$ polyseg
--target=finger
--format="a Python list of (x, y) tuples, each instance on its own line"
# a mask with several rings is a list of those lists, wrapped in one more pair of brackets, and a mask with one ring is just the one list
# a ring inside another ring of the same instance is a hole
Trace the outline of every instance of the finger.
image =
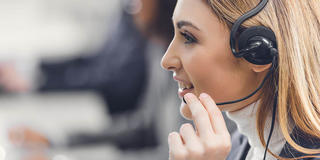
[(200, 159), (204, 153), (204, 148), (201, 142), (199, 137), (197, 136), (195, 131), (193, 127), (190, 123), (185, 123), (187, 124), (183, 124), (180, 129), (180, 134), (184, 141), (187, 149), (189, 153), (188, 156), (188, 158), (195, 159)]
[(171, 132), (168, 137), (169, 151), (169, 156), (170, 160), (185, 160), (187, 156), (188, 153), (186, 148), (183, 144), (180, 134), (176, 132)]
[(210, 119), (208, 113), (205, 108), (201, 103), (196, 96), (191, 93), (189, 93), (185, 95), (185, 98), (192, 114), (192, 118), (199, 133), (199, 136), (204, 139), (209, 138), (211, 138), (214, 133), (212, 127)]
[(228, 132), (225, 121), (222, 114), (220, 110), (217, 106), (215, 102), (213, 100), (208, 94), (204, 93), (203, 93), (201, 94), (200, 95), (200, 100), (206, 109), (209, 114), (210, 119), (212, 126), (213, 129), (215, 133), (220, 134), (224, 134), (228, 133)]

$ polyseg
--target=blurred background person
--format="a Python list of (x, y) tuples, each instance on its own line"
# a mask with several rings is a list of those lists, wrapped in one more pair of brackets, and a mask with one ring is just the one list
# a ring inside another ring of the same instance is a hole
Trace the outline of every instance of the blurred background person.
[[(111, 115), (112, 119), (111, 126), (107, 128), (102, 132), (94, 134), (90, 133), (73, 134), (68, 137), (65, 142), (58, 142), (44, 134), (27, 127), (12, 128), (10, 132), (10, 139), (15, 143), (19, 140), (19, 136), (23, 135), (23, 145), (29, 147), (34, 145), (52, 147), (87, 145), (97, 143), (112, 143), (122, 149), (143, 149), (147, 147), (155, 148), (156, 152), (150, 152), (146, 159), (154, 158), (157, 154), (160, 160), (167, 156), (167, 149), (166, 134), (169, 133), (171, 126), (166, 125), (167, 122), (159, 121), (167, 112), (163, 110), (165, 105), (176, 106), (178, 102), (175, 92), (177, 87), (171, 80), (171, 75), (161, 70), (159, 65), (162, 55), (172, 38), (173, 32), (171, 24), (171, 18), (173, 9), (175, 5), (175, 0), (132, 0), (128, 1), (123, 1), (123, 11), (119, 21), (110, 32), (109, 37), (104, 46), (96, 54), (86, 55), (79, 57), (61, 61), (42, 61), (39, 67), (40, 72), (39, 81), (29, 85), (19, 76), (11, 65), (5, 65), (1, 66), (2, 74), (6, 79), (12, 79), (15, 81), (9, 80), (10, 83), (1, 83), (3, 87), (11, 92), (26, 91), (31, 85), (41, 92), (58, 91), (73, 91), (90, 90), (95, 91), (101, 94), (106, 103), (106, 114)], [(163, 155), (159, 152), (159, 148), (163, 151)], [(170, 124), (178, 125), (176, 122)], [(172, 91), (168, 95), (168, 90)], [(163, 134), (164, 139), (160, 139)], [(137, 159), (142, 159), (140, 155)], [(131, 154), (129, 157), (134, 158)]]
[(170, 75), (165, 73), (160, 70), (159, 64), (161, 57), (172, 38), (173, 33), (173, 29), (170, 23), (173, 10), (175, 4), (175, 0), (132, 0), (124, 2), (124, 10), (120, 22), (111, 33), (111, 39), (106, 44), (102, 50), (93, 56), (87, 57), (82, 57), (62, 62), (56, 62), (50, 63), (46, 62), (41, 64), (41, 70), (44, 77), (44, 81), (40, 87), (40, 91), (67, 90), (82, 90), (86, 89), (98, 91), (104, 98), (108, 107), (107, 109), (112, 118), (112, 126), (99, 134), (85, 134), (71, 135), (66, 145), (73, 146), (94, 143), (113, 143), (122, 149), (139, 149), (147, 147), (156, 147), (159, 142), (157, 135), (156, 124), (158, 109), (162, 107), (162, 99), (166, 99), (166, 92), (175, 86), (171, 84)]
[[(0, 73), (4, 79), (1, 83), (4, 90), (11, 92), (23, 92), (35, 90), (39, 93), (85, 91), (94, 91), (101, 95), (105, 103), (105, 116), (111, 118), (110, 126), (105, 127), (102, 131), (96, 133), (86, 132), (72, 132), (61, 140), (42, 132), (37, 128), (26, 126), (11, 128), (9, 136), (13, 143), (18, 143), (26, 148), (49, 148), (53, 149), (60, 148), (73, 148), (108, 143), (117, 146), (121, 151), (115, 159), (167, 159), (167, 134), (178, 127), (183, 120), (176, 116), (178, 112), (179, 100), (176, 95), (177, 86), (172, 80), (171, 75), (160, 68), (160, 60), (172, 38), (173, 30), (171, 19), (173, 9), (175, 5), (176, 0), (123, 0), (121, 4), (121, 18), (114, 18), (109, 26), (106, 40), (97, 51), (59, 60), (45, 59), (34, 69), (40, 73), (33, 77), (34, 81), (30, 83), (19, 74), (14, 65), (4, 63), (0, 68)], [(41, 155), (37, 155), (33, 157), (50, 157)]]

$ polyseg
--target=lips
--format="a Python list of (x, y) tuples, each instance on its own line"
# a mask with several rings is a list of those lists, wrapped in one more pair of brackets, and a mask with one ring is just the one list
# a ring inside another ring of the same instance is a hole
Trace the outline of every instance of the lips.
[(195, 88), (187, 89), (183, 89), (183, 90), (179, 88), (178, 93), (179, 97), (182, 98), (183, 98), (185, 94), (193, 92), (193, 89)]
[(193, 84), (187, 81), (177, 77), (174, 77), (174, 78), (178, 83), (179, 87), (178, 94), (180, 98), (183, 98), (185, 94), (190, 93), (194, 90), (194, 88)]

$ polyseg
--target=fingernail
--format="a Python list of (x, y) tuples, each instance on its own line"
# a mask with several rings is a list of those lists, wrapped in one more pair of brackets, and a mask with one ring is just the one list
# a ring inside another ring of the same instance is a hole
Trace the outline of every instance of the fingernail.
[(169, 143), (172, 139), (172, 138), (176, 133), (175, 132), (171, 132), (170, 134), (169, 132), (168, 139)]
[(184, 97), (186, 101), (190, 103), (191, 102), (195, 101), (195, 96), (193, 94), (189, 93), (187, 93)]
[(200, 96), (200, 98), (208, 98), (209, 97), (208, 94), (204, 93), (201, 93)]
[(174, 133), (169, 133), (168, 138), (169, 143), (171, 139), (171, 138), (173, 134)]

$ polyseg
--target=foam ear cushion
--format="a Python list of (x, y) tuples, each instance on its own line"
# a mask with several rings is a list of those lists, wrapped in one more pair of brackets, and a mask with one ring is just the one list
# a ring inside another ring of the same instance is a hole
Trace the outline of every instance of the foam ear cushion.
[[(251, 27), (243, 31), (240, 35), (238, 39), (238, 46), (239, 50), (243, 49), (248, 47), (250, 40), (254, 37), (259, 36), (264, 37), (269, 40), (273, 42), (273, 43), (276, 48), (276, 38), (274, 32), (270, 29), (263, 26), (253, 26), (255, 27)], [(255, 53), (244, 56), (245, 59), (251, 63), (261, 65), (268, 64), (272, 62), (273, 57), (271, 54), (269, 49), (265, 48), (261, 48)]]

